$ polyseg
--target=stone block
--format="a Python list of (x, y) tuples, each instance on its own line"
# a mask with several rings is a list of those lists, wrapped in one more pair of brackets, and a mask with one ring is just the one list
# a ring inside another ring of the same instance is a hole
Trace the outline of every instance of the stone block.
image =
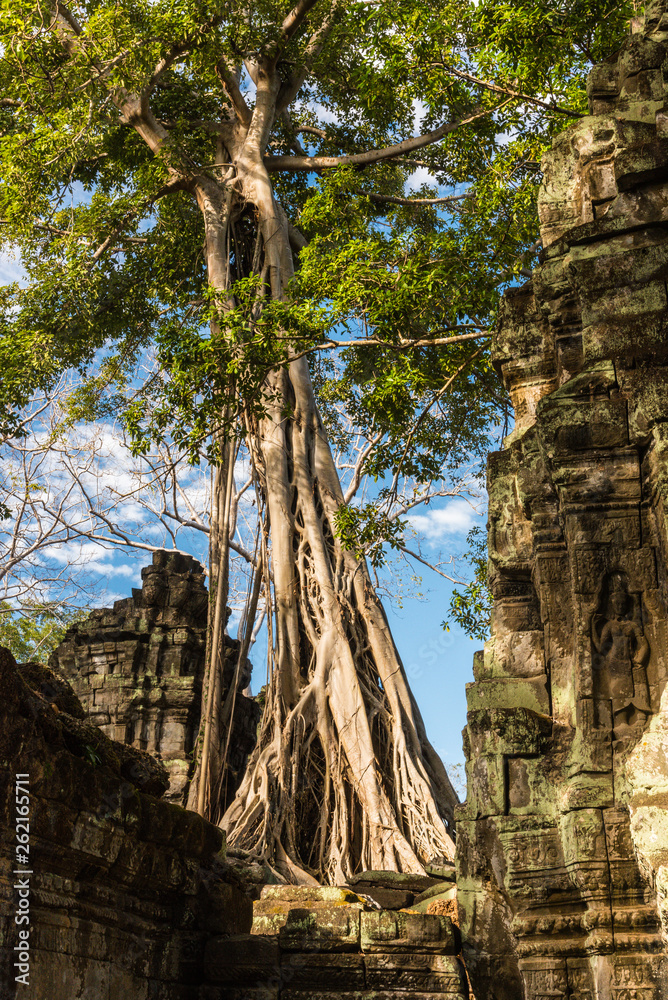
[(382, 887), (370, 886), (358, 886), (358, 890), (375, 902), (383, 909), (394, 910), (400, 910), (411, 906), (415, 897), (414, 893), (396, 889)]
[(433, 864), (427, 863), (424, 868), (428, 875), (440, 881), (444, 881), (456, 882), (456, 871), (454, 863), (448, 864)]
[(375, 911), (361, 914), (360, 922), (362, 951), (366, 953), (379, 953), (411, 951), (438, 952), (445, 955), (455, 955), (455, 938), (452, 922), (449, 918), (431, 914), (422, 914), (409, 912)]
[(256, 988), (244, 987), (245, 988), (213, 986), (208, 984), (201, 987), (199, 993), (198, 1000), (279, 1000), (279, 987), (260, 987)]
[(287, 922), (288, 915), (293, 909), (313, 911), (328, 911), (336, 907), (357, 908), (369, 908), (371, 904), (361, 898), (350, 889), (337, 887), (278, 885), (268, 885), (263, 887), (260, 899), (253, 903), (253, 920), (252, 933), (261, 935), (278, 934)]
[(555, 958), (523, 959), (519, 962), (528, 997), (535, 997), (548, 995), (555, 1000), (560, 1000), (568, 996), (568, 979), (565, 959)]
[(279, 943), (282, 951), (355, 951), (359, 949), (360, 935), (360, 916), (364, 911), (355, 906), (337, 905), (315, 910), (295, 907), (290, 910), (284, 925), (279, 930)]
[(427, 993), (423, 992), (365, 989), (361, 991), (339, 991), (315, 992), (308, 990), (289, 989), (281, 992), (281, 1000), (467, 1000), (468, 994), (462, 991), (452, 992), (431, 992)]
[(547, 746), (552, 733), (552, 718), (547, 715), (541, 715), (524, 708), (499, 708), (467, 712), (467, 719), (471, 758), (481, 755), (534, 754), (543, 751)]
[(526, 631), (499, 632), (485, 644), (483, 665), (475, 680), (511, 678), (527, 678), (544, 675), (545, 671), (544, 636), (543, 631), (538, 629)]
[(545, 763), (540, 758), (518, 757), (508, 757), (506, 761), (507, 775), (507, 790), (508, 812), (513, 815), (538, 814), (544, 812), (546, 803), (550, 800), (552, 788), (551, 782), (545, 772)]
[(415, 898), (414, 904), (419, 904), (433, 898), (439, 898), (449, 892), (456, 892), (456, 882), (454, 878), (450, 880), (442, 882), (430, 888)]
[(408, 953), (394, 952), (389, 954), (378, 953), (365, 955), (366, 979), (366, 987), (378, 990), (409, 991), (411, 995), (416, 991), (441, 995), (466, 995), (466, 980), (460, 961), (453, 955), (436, 955), (428, 953)]
[[(366, 907), (364, 901), (359, 898), (354, 891), (344, 887), (281, 885), (265, 885), (261, 893), (261, 900), (268, 903), (289, 904), (299, 907), (330, 907), (340, 905)], [(361, 876), (350, 880), (355, 884), (360, 880)]]
[(550, 715), (550, 701), (547, 684), (547, 674), (542, 674), (536, 677), (519, 679), (492, 679), (466, 685), (468, 711), (472, 712), (488, 709), (509, 709), (524, 708), (540, 715)]
[(280, 976), (280, 956), (277, 938), (246, 935), (232, 937), (214, 936), (207, 940), (204, 955), (204, 978), (207, 983), (230, 986), (257, 986), (263, 981)]
[(358, 892), (367, 892), (366, 886), (372, 886), (398, 890), (415, 893), (420, 893), (436, 883), (438, 879), (432, 876), (415, 873), (403, 873), (388, 871), (366, 871), (351, 877), (350, 883)]
[(339, 989), (343, 991), (350, 990), (363, 989), (366, 983), (364, 957), (360, 954), (338, 953), (289, 953), (284, 954), (280, 972), (282, 988), (294, 989), (331, 990)]
[(537, 898), (547, 901), (560, 893), (570, 891), (571, 883), (566, 872), (562, 845), (558, 829), (551, 824), (548, 816), (542, 819), (543, 825), (528, 823), (529, 817), (508, 817), (508, 822), (501, 825), (498, 837), (507, 868), (505, 873), (504, 884), (509, 896), (515, 900)]
[(487, 755), (479, 755), (466, 762), (467, 789), (466, 818), (474, 819), (490, 816), (503, 815), (506, 811), (506, 774), (503, 756)]
[(412, 912), (432, 914), (443, 914), (452, 918), (453, 914), (456, 915), (456, 909), (457, 889), (455, 884), (449, 884), (445, 888), (434, 887), (439, 891), (435, 891), (433, 895), (415, 901), (410, 908)]
[(237, 887), (219, 879), (208, 877), (202, 880), (199, 896), (199, 926), (210, 934), (233, 934), (250, 933), (253, 921), (253, 905), (251, 899)]

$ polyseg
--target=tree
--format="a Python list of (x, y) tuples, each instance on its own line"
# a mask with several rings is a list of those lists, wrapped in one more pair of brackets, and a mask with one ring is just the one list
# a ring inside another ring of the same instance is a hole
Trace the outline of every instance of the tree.
[[(211, 572), (216, 584), (197, 805), (216, 817), (216, 748), (222, 745), (219, 656), (224, 623), (233, 467), (241, 438), (249, 449), (262, 521), (248, 623), (261, 587), (273, 591), (273, 670), (260, 740), (240, 793), (223, 820), (232, 841), (284, 864), (296, 879), (310, 874), (339, 881), (361, 867), (418, 870), (430, 856), (453, 853), (448, 829), (456, 796), (427, 738), (358, 542), (397, 541), (399, 528), (382, 504), (394, 502), (402, 473), (428, 484), (440, 463), (481, 449), (499, 392), (483, 348), (501, 286), (525, 270), (536, 248), (533, 215), (537, 161), (546, 133), (582, 112), (582, 68), (604, 45), (596, 24), (603, 13), (618, 31), (627, 12), (612, 2), (580, 2), (575, 15), (550, 3), (431, 6), (422, 2), (340, 4), (337, 0), (298, 0), (292, 10), (274, 0), (253, 7), (188, 0), (173, 4), (82, 2), (49, 6), (4, 0), (2, 216), (7, 240), (19, 243), (31, 282), (4, 291), (5, 337), (0, 354), (9, 374), (0, 401), (8, 428), (31, 386), (49, 384), (64, 367), (95, 368), (77, 403), (79, 416), (120, 408), (137, 440), (167, 434), (197, 449), (206, 438), (218, 467), (211, 521)], [(370, 439), (382, 434), (365, 468), (379, 480), (382, 502), (362, 511), (346, 505), (327, 437), (341, 432), (329, 404), (339, 399)], [(140, 388), (131, 374), (150, 337), (154, 339), (165, 375)], [(405, 197), (404, 180), (418, 166), (456, 189), (447, 197), (425, 188), (417, 200)], [(333, 379), (319, 357), (329, 351), (344, 365)], [(423, 132), (413, 136), (417, 100), (425, 106)], [(162, 400), (146, 422), (145, 400)]]

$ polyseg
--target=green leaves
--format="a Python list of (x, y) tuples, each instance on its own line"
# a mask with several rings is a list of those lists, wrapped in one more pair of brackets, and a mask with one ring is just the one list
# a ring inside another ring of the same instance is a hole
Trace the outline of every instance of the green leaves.
[[(484, 642), (489, 635), (493, 602), (487, 579), (487, 541), (486, 534), (481, 528), (475, 527), (467, 534), (469, 549), (464, 558), (469, 562), (473, 570), (473, 579), (464, 589), (455, 589), (451, 595), (449, 609), (453, 620), (472, 639), (477, 639)], [(450, 619), (440, 623), (447, 632), (450, 628)]]
[[(353, 440), (374, 441), (361, 470), (381, 484), (378, 499), (342, 514), (341, 537), (364, 537), (367, 548), (396, 544), (400, 532), (388, 509), (402, 476), (418, 490), (476, 460), (487, 450), (494, 421), (508, 401), (490, 365), (485, 340), (447, 342), (464, 334), (491, 333), (503, 288), (524, 278), (533, 264), (538, 232), (535, 204), (542, 152), (573, 115), (586, 112), (584, 81), (589, 63), (616, 48), (633, 4), (599, 0), (444, 1), (404, 0), (342, 4), (318, 0), (282, 49), (281, 26), (291, 4), (262, 0), (249, 9), (211, 0), (78, 0), (57, 24), (39, 3), (0, 0), (0, 238), (3, 248), (20, 251), (26, 281), (0, 290), (0, 426), (10, 434), (34, 391), (48, 389), (68, 368), (80, 371), (84, 383), (70, 402), (71, 420), (122, 413), (139, 452), (155, 439), (171, 438), (198, 460), (215, 425), (221, 433), (221, 400), (235, 397), (227, 422), (260, 417), (271, 399), (265, 376), (307, 352), (327, 429), (344, 454)], [(384, 162), (324, 171), (271, 173), (273, 196), (309, 243), (292, 257), (298, 273), (280, 301), (270, 288), (256, 208), (238, 172), (238, 154), (247, 137), (233, 108), (229, 81), (233, 78), (252, 113), (257, 90), (250, 77), (261, 53), (277, 53), (280, 91), (298, 90), (287, 115), (275, 114), (261, 153), (342, 156), (380, 149), (447, 123), (468, 122), (432, 144)], [(210, 293), (201, 192), (205, 181), (216, 189), (226, 257)], [(417, 204), (447, 194), (449, 203)]]
[(76, 609), (55, 608), (38, 604), (18, 611), (5, 601), (0, 603), (0, 645), (7, 647), (19, 663), (33, 661), (45, 663), (51, 651), (61, 642), (68, 627), (86, 616), (86, 612)]

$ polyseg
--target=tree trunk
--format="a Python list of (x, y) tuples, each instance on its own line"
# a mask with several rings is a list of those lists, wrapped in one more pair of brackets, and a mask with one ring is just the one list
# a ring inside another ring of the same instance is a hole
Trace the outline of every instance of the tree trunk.
[[(261, 855), (297, 881), (316, 879), (339, 883), (364, 868), (419, 872), (430, 857), (454, 857), (454, 844), (448, 832), (457, 798), (442, 763), (429, 744), (380, 603), (374, 591), (365, 564), (343, 548), (334, 534), (334, 517), (344, 497), (317, 407), (306, 360), (302, 358), (268, 376), (269, 411), (254, 427), (249, 446), (264, 496), (271, 530), (271, 554), (274, 588), (274, 633), (273, 668), (259, 740), (238, 794), (222, 821), (230, 843)], [(275, 200), (263, 159), (275, 112), (280, 83), (277, 72), (257, 67), (256, 103), (250, 124), (231, 127), (226, 149), (234, 169), (234, 198), (239, 212), (255, 207), (264, 253), (263, 268), (273, 297), (281, 298), (294, 271), (286, 215)], [(196, 192), (204, 217), (210, 282), (223, 298), (230, 287), (221, 262), (226, 259), (226, 225), (221, 225), (221, 207), (231, 201), (206, 182)]]
[(230, 843), (280, 862), (298, 879), (298, 869), (335, 884), (364, 869), (421, 871), (423, 863), (438, 856), (453, 857), (454, 847), (447, 830), (457, 798), (439, 758), (430, 746), (385, 617), (364, 564), (343, 548), (333, 532), (334, 514), (343, 500), (336, 470), (317, 410), (306, 361), (302, 358), (272, 379), (293, 414), (285, 418), (285, 405), (276, 405), (257, 432), (263, 461), (263, 485), (270, 514), (275, 597), (276, 635), (275, 664), (258, 745), (236, 799), (222, 820)]
[(228, 534), (230, 489), (233, 483), (234, 448), (222, 442), (223, 461), (214, 469), (212, 487), (209, 546), (209, 607), (206, 651), (202, 685), (200, 724), (196, 748), (196, 763), (188, 790), (187, 806), (217, 823), (221, 812), (212, 791), (220, 785), (226, 765), (223, 754), (225, 735), (221, 726), (222, 703), (226, 695), (223, 682), (225, 659), (225, 627), (227, 622), (228, 562), (228, 549), (224, 542)]

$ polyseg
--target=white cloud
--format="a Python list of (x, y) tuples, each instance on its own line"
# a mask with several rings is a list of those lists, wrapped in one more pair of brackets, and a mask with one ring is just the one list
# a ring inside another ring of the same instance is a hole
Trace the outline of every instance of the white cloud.
[(13, 257), (4, 252), (0, 252), (0, 285), (5, 285), (13, 282), (20, 281), (25, 278), (25, 273), (20, 263)]
[(427, 168), (421, 167), (415, 170), (406, 180), (406, 185), (408, 189), (413, 191), (417, 190), (423, 185), (428, 185), (432, 187), (436, 186), (436, 182), (431, 172)]
[(464, 500), (453, 500), (444, 507), (440, 508), (426, 507), (424, 513), (413, 515), (410, 519), (410, 523), (417, 533), (430, 542), (438, 541), (448, 536), (466, 534), (480, 518), (473, 507)]

